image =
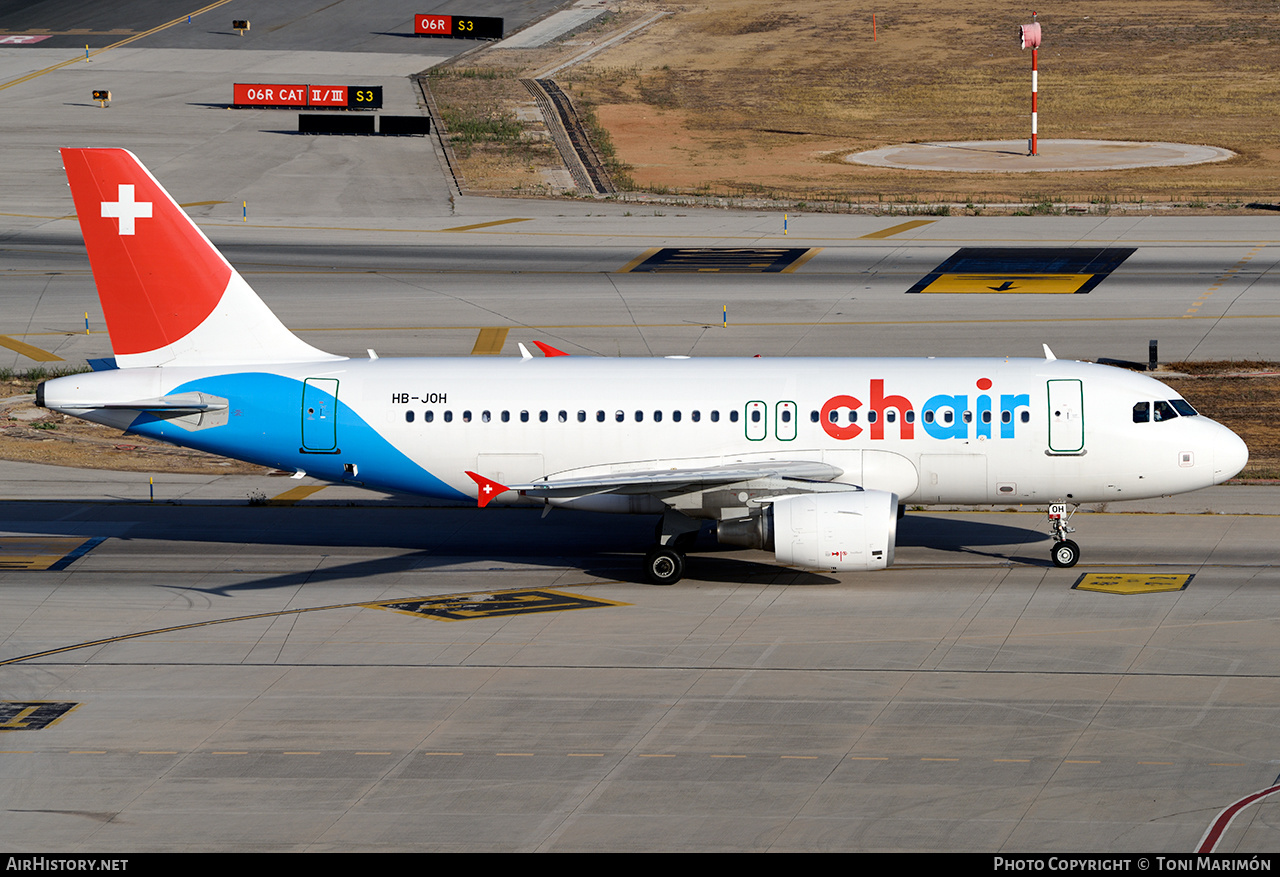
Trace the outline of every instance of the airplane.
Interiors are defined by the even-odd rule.
[[[685,557],[705,520],[713,521],[719,543],[771,550],[779,564],[823,571],[870,571],[893,564],[898,520],[907,504],[1049,505],[1053,565],[1071,568],[1081,555],[1068,521],[1080,504],[1172,495],[1224,482],[1244,468],[1248,448],[1234,432],[1198,413],[1180,394],[1148,376],[1103,365],[1057,359],[1045,344],[1043,358],[607,358],[564,355],[544,343],[537,358],[521,344],[519,357],[355,359],[319,351],[287,329],[134,155],[124,149],[62,149],[62,156],[114,351],[114,367],[47,380],[38,386],[37,404],[127,432],[320,479],[436,498],[658,516],[655,542],[645,555],[645,575],[655,584],[672,585],[684,575]]]

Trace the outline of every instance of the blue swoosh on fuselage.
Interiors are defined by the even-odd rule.
[[[396,492],[407,492],[444,499],[466,500],[470,497],[454,489],[410,459],[346,405],[312,385],[307,392],[330,401],[337,420],[338,453],[306,453],[301,448],[303,381],[267,373],[244,373],[204,377],[171,389],[170,394],[201,392],[228,399],[228,424],[190,432],[150,413],[141,413],[130,426],[128,432],[288,471],[300,469],[317,478],[338,482],[348,481]],[[344,474],[344,463],[356,463],[359,473],[354,479]]]

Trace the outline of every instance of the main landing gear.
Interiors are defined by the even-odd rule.
[[[685,555],[695,542],[700,526],[700,522],[679,512],[668,509],[658,523],[655,533],[657,543],[645,553],[645,575],[653,585],[673,585],[683,577],[685,566]]]
[[[1073,506],[1069,511],[1066,503],[1058,503],[1049,505],[1048,518],[1054,541],[1054,545],[1051,551],[1051,558],[1055,567],[1068,568],[1075,566],[1080,556],[1080,549],[1077,543],[1066,538],[1066,534],[1075,532],[1075,528],[1069,526],[1069,520],[1079,506]]]

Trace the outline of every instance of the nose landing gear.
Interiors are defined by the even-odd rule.
[[[1069,526],[1069,521],[1079,506],[1072,506],[1068,512],[1068,505],[1063,502],[1049,505],[1048,518],[1054,541],[1054,545],[1051,551],[1051,558],[1055,567],[1068,568],[1075,566],[1080,556],[1080,549],[1077,543],[1066,538],[1066,534],[1075,532],[1075,528]]]

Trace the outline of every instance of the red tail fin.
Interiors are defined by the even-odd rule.
[[[134,155],[124,149],[62,149],[62,157],[118,364],[122,367],[155,365],[303,361],[335,358],[304,343],[285,328]]]

